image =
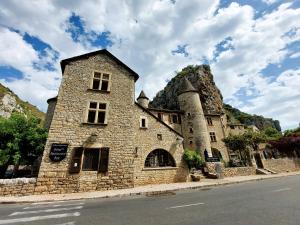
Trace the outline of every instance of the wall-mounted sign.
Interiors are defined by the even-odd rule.
[[[62,161],[66,156],[67,152],[68,144],[53,143],[51,146],[50,153],[49,152],[49,157],[52,161],[57,162]]]

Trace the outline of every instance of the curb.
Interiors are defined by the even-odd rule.
[[[142,191],[120,194],[114,194],[92,197],[94,196],[81,196],[83,197],[70,196],[69,198],[65,198],[54,200],[27,200],[21,201],[23,200],[17,201],[0,201],[0,204],[21,204],[39,202],[61,201],[70,200],[92,199],[111,198],[119,198],[131,196],[140,196],[142,195],[150,197],[160,196],[165,194],[166,195],[169,193],[178,191],[187,190],[192,190],[203,189],[213,187],[229,185],[234,184],[244,183],[256,181],[286,177],[300,175],[300,173],[296,173],[290,174],[286,173],[288,174],[280,174],[270,177],[260,177],[248,180],[226,181],[222,183],[222,181],[220,182],[198,186],[184,187],[172,188],[164,190],[160,190],[156,191],[157,190],[149,191]]]

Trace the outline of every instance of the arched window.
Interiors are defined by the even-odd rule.
[[[147,157],[146,158],[144,166],[149,168],[162,167],[176,167],[175,162],[171,154],[165,150],[161,149],[156,149],[149,153]]]

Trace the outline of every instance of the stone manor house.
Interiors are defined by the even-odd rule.
[[[143,90],[135,102],[135,83],[140,76],[105,49],[62,60],[61,65],[63,77],[57,97],[48,100],[48,109],[46,119],[46,125],[49,130],[48,137],[39,173],[37,186],[41,186],[40,192],[48,192],[55,193],[113,189],[126,188],[141,185],[157,183],[183,182],[187,180],[189,171],[182,157],[184,149],[193,149],[203,153],[206,149],[209,156],[215,156],[222,158],[225,162],[229,160],[228,150],[222,140],[230,131],[244,128],[239,125],[227,125],[226,114],[204,114],[198,92],[186,78],[183,83],[178,98],[180,106],[180,111],[150,108],[148,99]],[[63,152],[57,161],[48,156],[56,145],[64,146],[65,154]]]

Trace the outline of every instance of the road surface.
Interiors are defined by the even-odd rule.
[[[35,225],[78,225],[172,225],[266,225],[300,225],[300,175],[223,186],[191,190],[163,193],[159,195],[123,197],[124,198],[95,199],[63,201],[22,204],[4,204],[0,205],[0,224]]]

